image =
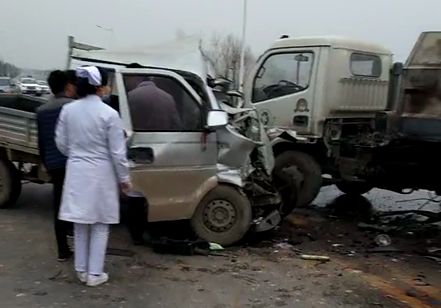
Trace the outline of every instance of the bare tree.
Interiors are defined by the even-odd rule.
[[[224,36],[214,33],[209,40],[201,40],[201,49],[206,59],[213,68],[217,76],[224,77],[233,80],[236,87],[238,87],[240,70],[240,61],[242,46],[242,41],[232,34]],[[245,53],[245,72],[249,71],[255,62],[255,58],[250,48],[247,46]]]
[[[13,65],[4,61],[0,60],[0,76],[7,76],[13,78],[19,75],[20,73],[20,69]]]

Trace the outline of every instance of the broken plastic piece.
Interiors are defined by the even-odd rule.
[[[330,261],[330,257],[326,256],[312,255],[307,255],[303,254],[305,255],[301,255],[301,259],[306,260],[323,261]]]
[[[375,242],[378,246],[382,247],[386,247],[391,245],[392,243],[392,241],[390,237],[386,234],[380,234],[375,237]]]
[[[224,246],[223,248],[220,244],[210,242],[209,245],[209,250],[212,251],[220,251],[224,250]]]

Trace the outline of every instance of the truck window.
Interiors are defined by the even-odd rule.
[[[379,56],[367,54],[359,53],[352,53],[350,61],[350,66],[351,72],[354,76],[375,77],[377,78],[381,76],[382,70],[382,64],[381,59]]]
[[[199,104],[185,89],[178,81],[170,77],[135,74],[125,74],[124,81],[134,131],[144,132],[153,131],[187,131],[187,132],[203,130],[202,112]]]
[[[314,56],[313,52],[292,52],[290,53],[286,53],[274,54],[267,58],[259,70],[254,82],[253,91],[253,103],[255,103],[288,95],[302,91],[308,88],[312,71]]]

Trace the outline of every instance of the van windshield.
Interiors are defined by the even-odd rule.
[[[28,84],[34,84],[36,83],[35,79],[25,78],[27,79],[23,79],[22,78],[21,83]]]

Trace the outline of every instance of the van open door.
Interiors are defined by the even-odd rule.
[[[206,129],[207,109],[199,96],[195,91],[180,75],[172,71],[157,69],[121,69],[116,70],[116,80],[119,96],[120,113],[129,136],[128,145],[128,155],[131,166],[130,174],[135,191],[141,194],[147,199],[148,207],[148,218],[149,222],[186,219],[191,218],[198,204],[204,195],[217,185],[217,146],[216,133]],[[152,94],[146,96],[146,91],[155,92],[157,96],[152,100]]]

